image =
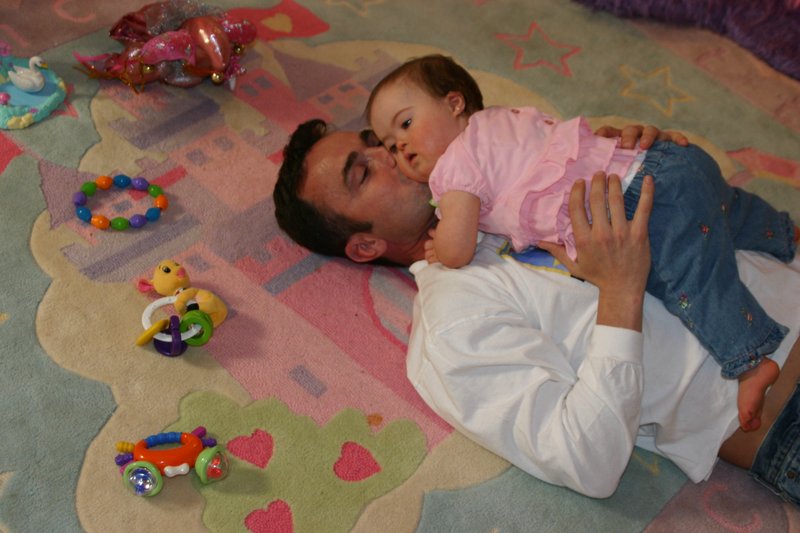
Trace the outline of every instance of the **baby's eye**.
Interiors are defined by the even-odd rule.
[[[401,128],[404,129],[408,129],[409,126],[410,128],[411,123],[411,119],[407,119],[401,124]]]

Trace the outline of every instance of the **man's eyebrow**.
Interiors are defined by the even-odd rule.
[[[348,178],[351,169],[354,164],[359,157],[359,152],[355,151],[351,151],[348,155],[345,164],[343,168],[343,177],[345,185],[349,187]]]

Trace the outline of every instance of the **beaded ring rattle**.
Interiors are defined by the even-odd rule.
[[[162,211],[167,209],[169,202],[161,187],[157,185],[151,185],[144,177],[131,178],[122,174],[113,177],[107,176],[100,176],[93,181],[84,182],[79,191],[73,194],[72,200],[76,208],[76,216],[85,222],[90,223],[98,229],[105,230],[110,227],[115,230],[122,231],[129,227],[140,228],[149,222],[154,222],[159,219]],[[131,186],[134,190],[146,192],[154,199],[154,206],[148,209],[144,214],[135,214],[128,219],[121,217],[116,217],[110,220],[105,215],[95,215],[85,206],[89,197],[93,196],[97,190],[109,190],[113,185],[120,189],[125,189]]]
[[[168,296],[156,300],[147,306],[142,315],[142,325],[145,330],[135,343],[141,346],[152,340],[157,351],[163,355],[170,357],[175,357],[184,353],[188,346],[202,346],[212,338],[214,327],[210,316],[197,308],[197,303],[191,300],[189,302],[189,311],[181,318],[174,314],[168,319],[164,319],[153,323],[152,318],[154,311],[164,306],[174,304],[178,296]]]

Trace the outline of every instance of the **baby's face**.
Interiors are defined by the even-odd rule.
[[[463,109],[463,100],[459,96],[455,99],[461,102],[460,106],[453,104],[454,100],[450,95],[442,98],[435,98],[412,82],[405,80],[399,80],[384,87],[375,96],[371,111],[371,126],[380,141],[395,157],[402,172],[415,181],[426,182],[436,163],[447,147],[463,129],[466,121],[459,117]]]

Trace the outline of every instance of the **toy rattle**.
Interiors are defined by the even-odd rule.
[[[194,429],[191,433],[169,432],[152,435],[135,443],[123,441],[117,443],[116,448],[119,453],[114,460],[120,468],[125,486],[138,496],[152,497],[158,494],[163,486],[163,476],[170,477],[187,474],[193,467],[201,483],[206,484],[223,479],[229,471],[228,461],[214,438],[204,438],[207,430],[201,426]],[[176,447],[158,448],[159,446],[180,444]]]
[[[142,325],[145,330],[136,341],[137,345],[141,346],[152,340],[156,349],[163,355],[173,357],[180,355],[190,346],[202,346],[211,339],[214,330],[226,319],[228,311],[223,301],[210,291],[191,287],[189,277],[185,269],[174,260],[164,260],[155,268],[152,280],[139,280],[137,287],[141,292],[154,291],[163,296],[147,306],[142,315]],[[178,314],[154,323],[152,317],[156,309],[172,304]]]
[[[104,175],[98,177],[93,181],[84,182],[81,186],[79,191],[73,194],[72,201],[76,208],[76,216],[80,219],[103,231],[109,228],[119,231],[123,231],[129,228],[140,228],[149,222],[156,222],[160,217],[162,211],[167,209],[169,202],[161,187],[150,183],[144,177],[131,178],[123,174],[112,177]],[[110,220],[107,216],[95,214],[86,206],[89,198],[95,195],[98,190],[104,191],[112,188],[113,185],[118,189],[125,189],[131,186],[134,190],[148,193],[154,200],[153,205],[143,214],[135,214],[128,219],[121,217],[116,217]]]

